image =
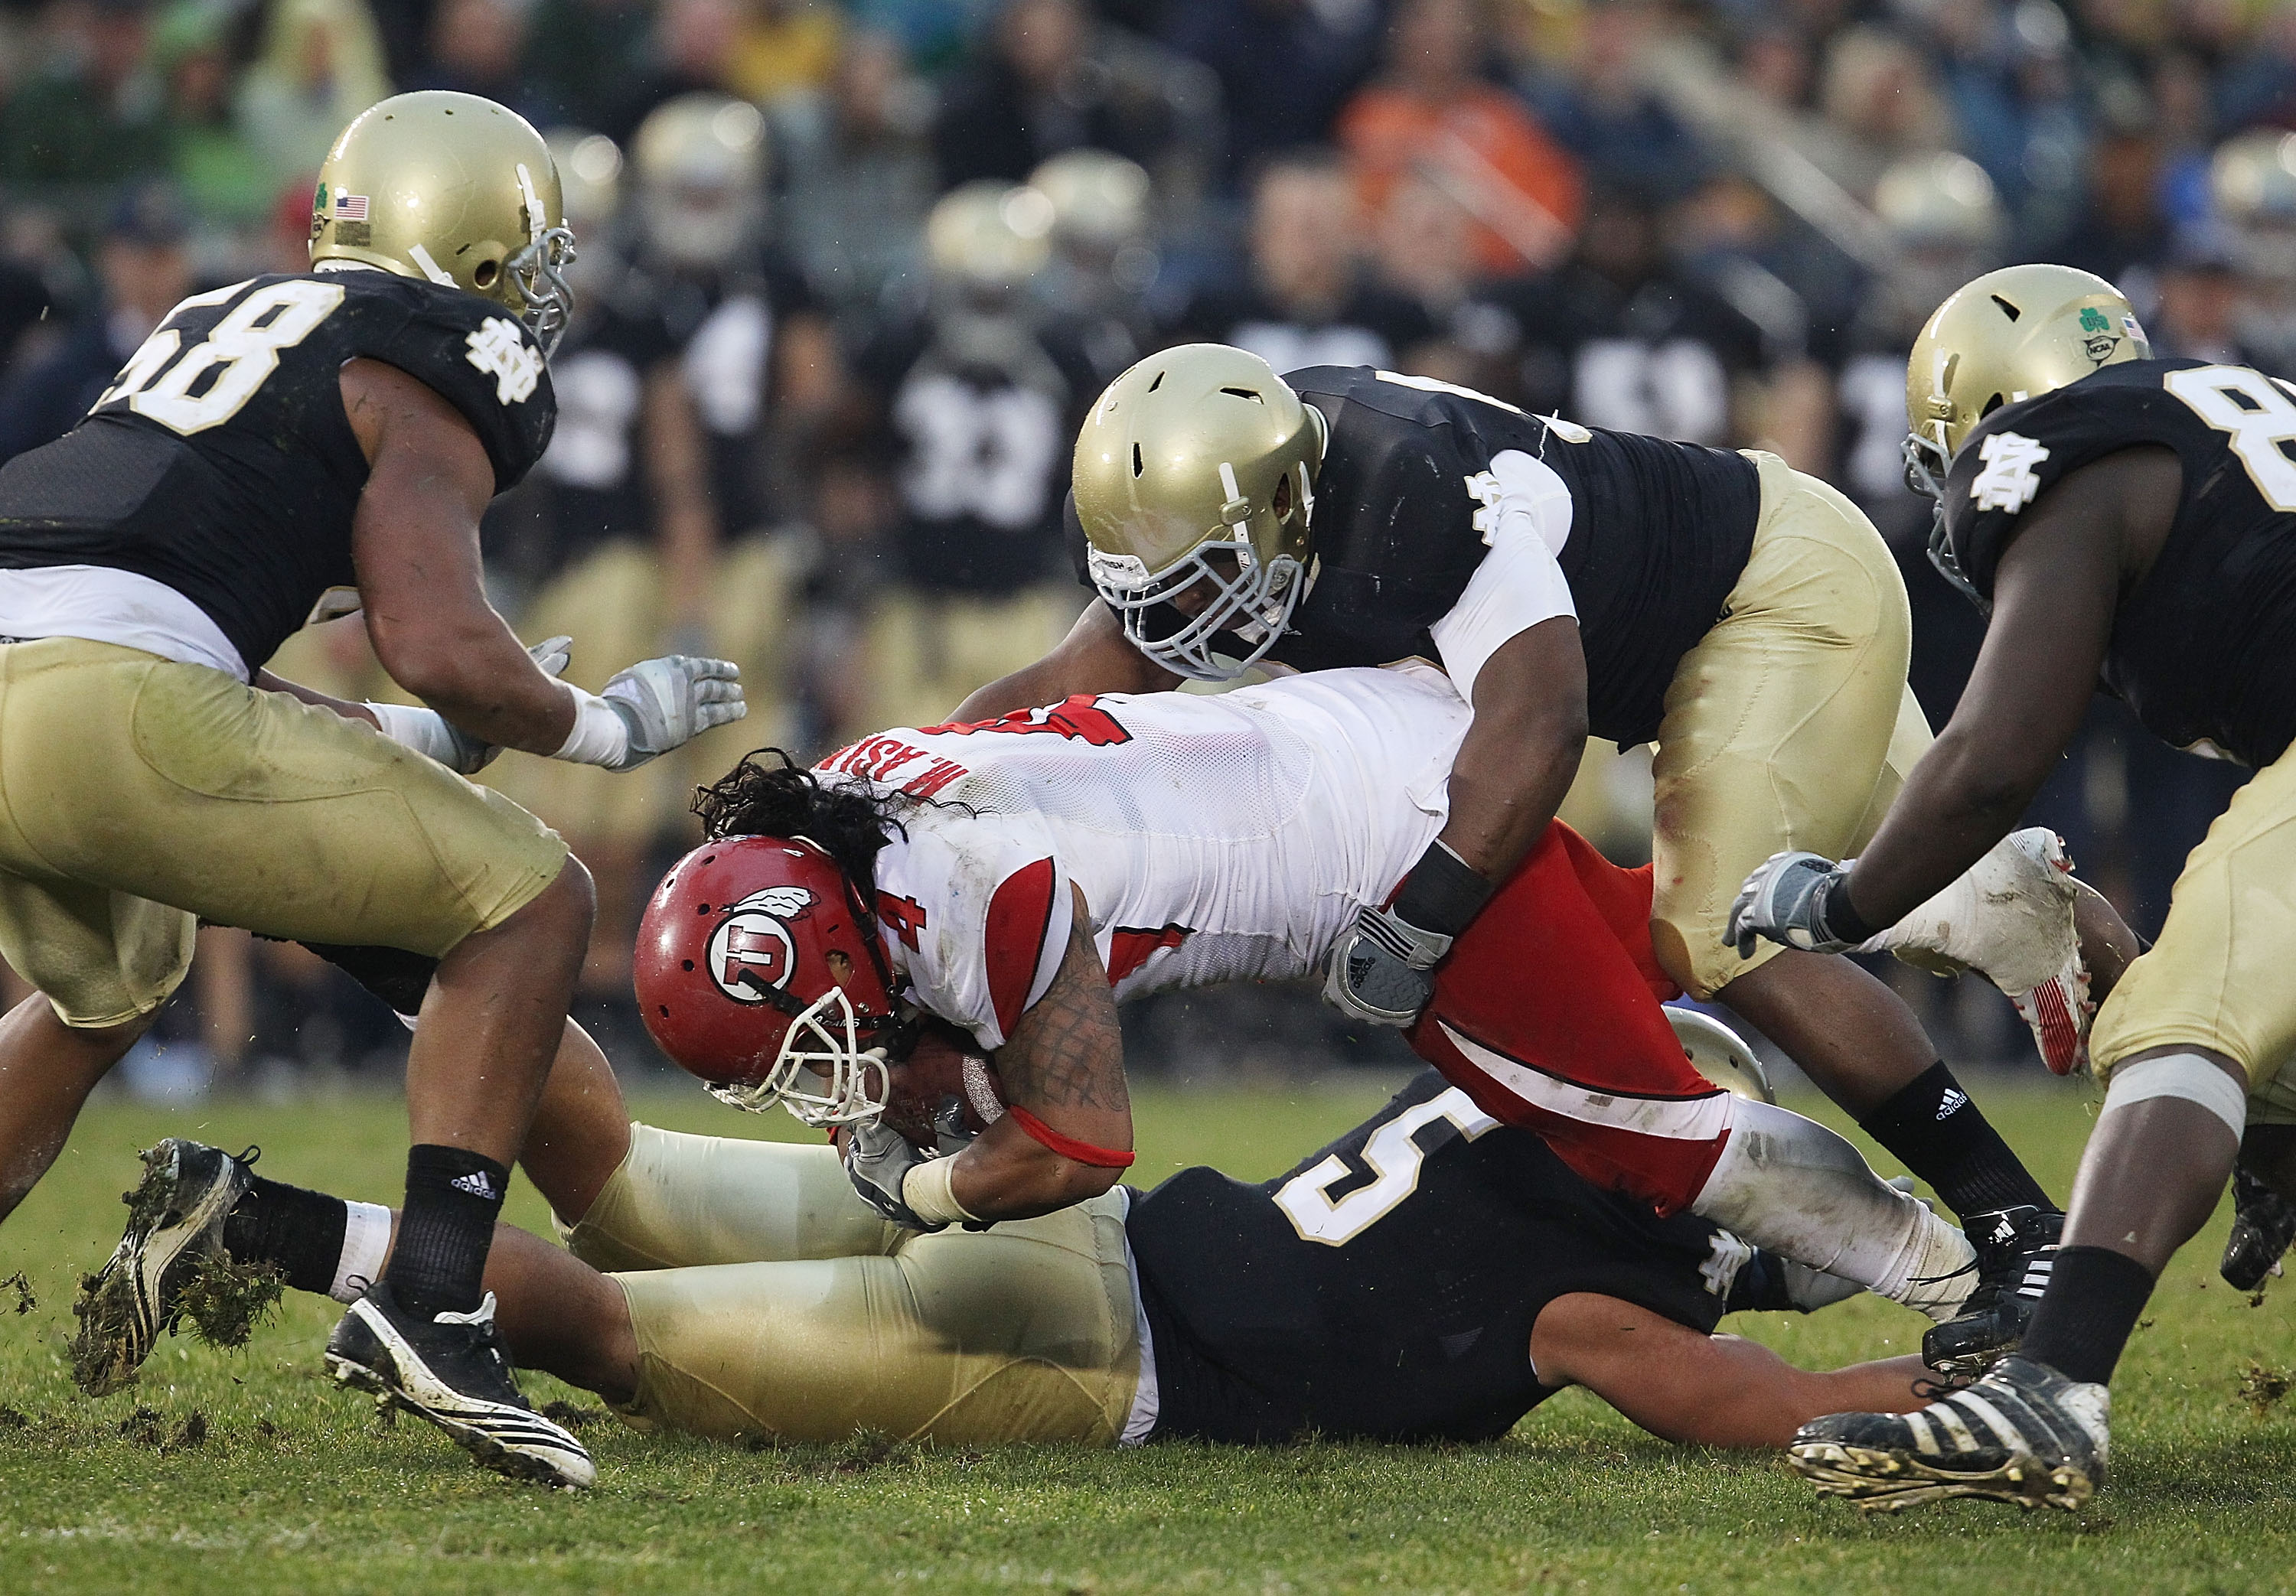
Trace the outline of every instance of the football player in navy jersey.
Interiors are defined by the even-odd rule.
[[[1448,822],[1386,904],[1369,904],[1332,954],[1326,997],[1367,1023],[1410,1027],[1426,1007],[1436,967],[1553,817],[1589,736],[1657,746],[1653,941],[1668,978],[1695,997],[1725,1002],[1760,1027],[1962,1215],[1980,1249],[1982,1280],[1967,1314],[1931,1332],[1931,1362],[1977,1368],[2015,1340],[2022,1310],[2000,1299],[2054,1234],[2055,1207],[1956,1083],[1902,1003],[1865,970],[1785,950],[1738,949],[1724,936],[1730,895],[1744,871],[1789,840],[1826,834],[1853,851],[1930,737],[1905,681],[1910,639],[1903,585],[1886,545],[1846,498],[1776,459],[1582,427],[1431,380],[1357,366],[1275,372],[1245,350],[1199,344],[1150,356],[1116,381],[1093,406],[1077,443],[1071,534],[1078,568],[1101,597],[1053,654],[969,698],[956,716],[972,721],[1078,692],[1168,690],[1185,678],[1228,679],[1261,659],[1301,671],[1418,659],[1442,664],[1473,716],[1448,776]],[[2072,1058],[2078,996],[2060,991],[2048,1045]]]
[[[1184,1169],[1145,1193],[1120,1187],[1049,1215],[922,1233],[889,1223],[848,1183],[834,1148],[676,1134],[628,1121],[594,1053],[596,1137],[571,1134],[545,1110],[526,1164],[565,1228],[567,1249],[504,1226],[489,1262],[504,1338],[518,1359],[600,1395],[633,1425],[719,1437],[835,1441],[863,1427],[950,1444],[1289,1441],[1304,1435],[1402,1442],[1494,1440],[1562,1387],[1582,1385],[1652,1433],[1690,1445],[1777,1446],[1806,1416],[1849,1401],[1912,1409],[1937,1394],[1936,1375],[1912,1355],[1808,1371],[1716,1327],[1733,1311],[1812,1311],[1855,1291],[1687,1215],[1660,1220],[1643,1204],[1589,1186],[1530,1134],[1500,1125],[1431,1069],[1367,1120],[1275,1179],[1245,1183],[1206,1166]],[[272,1264],[295,1289],[316,1292],[390,1245],[393,1214],[248,1174],[224,1245],[234,1264]],[[243,1168],[218,1149],[170,1142],[146,1158]],[[632,1186],[606,1181],[610,1166],[637,1174]]]
[[[410,1059],[406,1245],[344,1315],[327,1348],[332,1371],[431,1419],[490,1466],[558,1484],[587,1484],[595,1471],[574,1437],[528,1412],[503,1366],[480,1282],[494,1219],[562,1029],[592,909],[587,873],[532,815],[463,780],[501,747],[627,770],[741,713],[740,688],[718,662],[671,657],[631,667],[594,696],[551,679],[488,605],[480,581],[477,523],[493,495],[522,478],[549,438],[555,408],[545,355],[567,313],[560,178],[540,135],[504,108],[471,95],[431,92],[388,99],[353,121],[330,151],[314,201],[310,273],[266,275],[187,299],[151,334],[76,430],[0,470],[0,953],[40,991],[0,1022],[0,1214],[14,1207],[57,1154],[88,1091],[139,1036],[184,977],[200,919],[313,944],[378,944],[439,960]],[[433,708],[343,703],[269,675],[265,662],[305,621],[362,608],[376,655],[395,680]],[[115,1270],[94,1311],[156,1335],[152,1280]]]
[[[1078,604],[1062,562],[1061,511],[1068,477],[1068,439],[1088,399],[1111,372],[1095,366],[1089,319],[1052,313],[1037,291],[1050,263],[1057,207],[1037,189],[982,180],[956,189],[936,203],[926,224],[929,298],[915,314],[886,317],[860,340],[850,359],[855,390],[848,431],[891,445],[886,474],[897,508],[889,541],[897,578],[877,595],[866,635],[873,692],[861,724],[931,724],[968,688],[1037,657],[1072,623]]]
[[[1927,1419],[1850,1413],[1816,1420],[1796,1439],[1796,1463],[1824,1490],[1882,1506],[1961,1494],[2074,1508],[2089,1496],[2103,1472],[2112,1371],[2165,1263],[2211,1213],[2238,1158],[2287,1188],[2296,1139],[2296,1087],[2280,1073],[2296,1048],[2296,1003],[2285,975],[2296,912],[2289,888],[2296,814],[2296,390],[2249,367],[2154,357],[2128,302],[2103,280],[2069,268],[2029,265],[1980,275],[1939,306],[1914,346],[1907,376],[1908,467],[1939,502],[1932,558],[1990,617],[1981,654],[1950,724],[1914,772],[1854,868],[1808,852],[1780,853],[1749,879],[1733,911],[1733,933],[1831,953],[1855,943],[1866,914],[1886,919],[1964,867],[2019,821],[2103,685],[2165,742],[2236,760],[2257,771],[2185,863],[2158,945],[2135,961],[2102,1005],[2090,1043],[2095,1072],[2110,1084],[2021,1353]]]

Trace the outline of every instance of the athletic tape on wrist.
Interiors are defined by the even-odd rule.
[[[2215,1064],[2196,1053],[2177,1053],[2148,1059],[2114,1068],[2099,1117],[2155,1098],[2174,1097],[2195,1103],[2220,1119],[2237,1137],[2243,1134],[2246,1123],[2247,1096],[2245,1087]]]
[[[1391,912],[1413,927],[1453,938],[1460,935],[1496,891],[1496,886],[1439,839],[1431,843],[1405,878],[1393,900]]]
[[[629,756],[628,725],[603,697],[568,686],[575,705],[575,721],[565,741],[552,757],[558,760],[604,766],[617,765]]]
[[[386,739],[444,763],[451,749],[452,737],[447,733],[443,718],[432,710],[393,703],[368,701],[364,705],[376,718],[379,731]]]
[[[902,1180],[901,1200],[922,1220],[929,1224],[944,1224],[978,1221],[978,1217],[964,1207],[953,1195],[953,1167],[957,1159],[953,1155],[925,1160],[910,1167]]]
[[[329,1294],[334,1300],[347,1304],[357,1301],[370,1283],[381,1277],[391,1239],[392,1224],[390,1210],[380,1205],[348,1200],[344,1240]]]
[[[1011,1106],[1006,1112],[1031,1138],[1063,1157],[1091,1166],[1108,1168],[1126,1168],[1135,1162],[1136,1153],[1105,1149],[1062,1134],[1024,1108]]]

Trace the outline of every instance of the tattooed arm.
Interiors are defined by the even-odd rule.
[[[1065,1137],[1116,1152],[1131,1150],[1133,1132],[1116,1009],[1104,967],[1096,954],[1080,896],[1069,946],[1049,990],[1022,1015],[995,1061],[1006,1099]],[[1013,1219],[1048,1213],[1106,1191],[1117,1183],[1123,1170],[1076,1162],[1042,1144],[1008,1115],[981,1134],[960,1156],[952,1174],[952,1192],[967,1211],[985,1218]]]

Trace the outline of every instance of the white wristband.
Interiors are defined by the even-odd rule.
[[[382,736],[441,763],[451,763],[454,756],[454,741],[441,716],[428,708],[389,703],[368,701],[365,706],[375,717]]]
[[[567,690],[573,697],[576,712],[574,724],[563,745],[551,757],[556,759],[613,768],[624,765],[629,757],[629,735],[627,724],[603,698],[569,685]]]
[[[954,1155],[928,1159],[910,1167],[903,1180],[901,1197],[911,1211],[926,1223],[942,1224],[978,1221],[978,1217],[962,1206],[954,1196],[952,1184],[953,1170],[956,1158]]]

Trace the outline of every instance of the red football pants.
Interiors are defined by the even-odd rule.
[[[1658,964],[1651,939],[1652,867],[1627,871],[1609,863],[1574,830],[1555,821],[1456,943],[1436,975],[1434,1001],[1406,1035],[1413,1049],[1496,1119],[1537,1132],[1570,1167],[1595,1185],[1648,1199],[1662,1215],[1690,1207],[1716,1164],[1728,1133],[1729,1099],[1692,1067],[1660,1003],[1680,993]]]

